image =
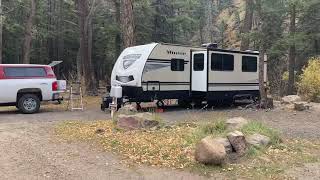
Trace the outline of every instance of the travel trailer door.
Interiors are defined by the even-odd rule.
[[[197,52],[192,52],[192,62],[191,73],[192,71],[191,78],[191,90],[194,91],[207,92],[207,69],[208,71],[207,64],[207,51],[199,51]]]

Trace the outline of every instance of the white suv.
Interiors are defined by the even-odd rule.
[[[55,75],[51,66],[47,65],[13,64],[0,64],[0,106],[15,106],[23,113],[30,114],[38,112],[40,108],[41,101],[61,101],[60,94],[66,90],[66,81],[62,80],[58,81]]]

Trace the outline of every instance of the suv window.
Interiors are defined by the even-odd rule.
[[[229,54],[219,54],[213,53],[211,56],[211,70],[216,71],[233,71],[234,69],[234,56]]]
[[[28,68],[22,67],[6,67],[4,68],[5,76],[8,77],[46,77],[46,72],[44,68],[40,67],[26,67]]]
[[[171,62],[171,70],[174,71],[184,71],[184,59],[172,59]]]

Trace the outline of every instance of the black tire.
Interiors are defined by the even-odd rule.
[[[40,106],[40,101],[38,96],[33,94],[23,94],[18,100],[18,108],[22,113],[27,114],[31,114],[39,112]]]

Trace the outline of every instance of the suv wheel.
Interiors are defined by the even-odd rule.
[[[40,102],[39,97],[33,94],[25,94],[20,97],[18,101],[18,109],[23,113],[28,114],[32,114],[38,112],[40,108]]]

